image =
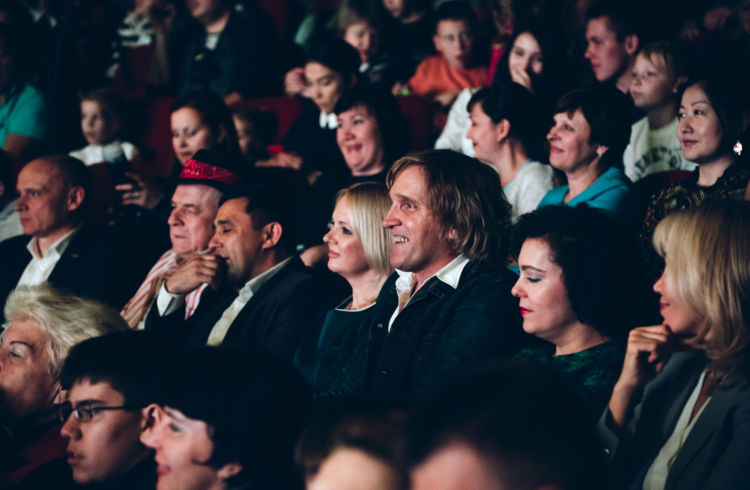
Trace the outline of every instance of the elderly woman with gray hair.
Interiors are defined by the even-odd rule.
[[[60,435],[55,404],[62,402],[64,396],[59,383],[61,368],[70,348],[83,340],[128,328],[116,311],[98,302],[59,292],[48,286],[19,287],[9,295],[4,310],[7,326],[3,332],[0,347],[0,424],[3,428],[0,438],[2,460],[10,464],[0,469],[0,488],[15,487],[36,471],[45,471],[43,466],[65,456],[65,442]]]

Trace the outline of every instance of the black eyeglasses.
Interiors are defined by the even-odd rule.
[[[58,413],[61,422],[65,423],[72,414],[76,420],[83,423],[90,422],[96,415],[102,411],[113,410],[134,410],[142,408],[139,407],[125,405],[121,406],[108,406],[96,405],[87,401],[79,403],[74,406],[69,402],[65,402],[58,407]]]

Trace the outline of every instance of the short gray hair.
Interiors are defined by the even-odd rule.
[[[128,326],[115,310],[97,301],[61,292],[47,285],[29,287],[19,287],[10,293],[4,307],[4,315],[8,324],[22,321],[31,320],[35,322],[51,336],[47,351],[51,362],[50,371],[55,378],[59,378],[63,363],[71,347],[84,340],[120,330],[126,330]]]

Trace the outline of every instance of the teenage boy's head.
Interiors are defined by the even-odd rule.
[[[470,65],[473,60],[474,35],[476,31],[476,19],[474,11],[467,3],[459,0],[451,0],[440,5],[435,13],[435,33],[433,37],[435,48],[451,67],[458,68],[464,68]]]
[[[663,105],[676,103],[679,86],[687,80],[689,72],[688,66],[689,58],[686,45],[673,41],[657,41],[643,47],[636,57],[629,91],[635,106],[646,111]]]
[[[587,43],[585,58],[589,60],[596,79],[601,82],[620,82],[629,80],[630,70],[637,50],[639,46],[639,38],[631,4],[621,5],[611,2],[604,2],[600,1],[592,6],[587,13],[586,39]]]
[[[137,464],[149,455],[149,450],[140,442],[141,422],[141,410],[157,397],[153,382],[156,360],[165,358],[149,340],[147,332],[126,331],[84,341],[73,348],[65,362],[61,378],[62,387],[67,390],[67,400],[59,411],[64,423],[60,433],[67,441],[68,462],[71,467],[74,480],[79,484],[89,484],[115,481],[126,474]]]

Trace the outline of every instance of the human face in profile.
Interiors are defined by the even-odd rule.
[[[685,159],[699,164],[711,162],[726,153],[725,149],[721,147],[723,136],[723,130],[717,114],[708,97],[700,85],[696,84],[687,88],[683,94],[678,113],[678,137],[680,141]]]
[[[304,92],[307,96],[311,98],[321,112],[328,113],[332,113],[334,107],[340,96],[347,86],[341,74],[322,64],[317,62],[311,61],[304,66],[305,82],[306,86]]]
[[[350,212],[349,199],[345,196],[338,200],[333,213],[329,231],[324,235],[323,240],[328,246],[328,269],[346,278],[361,276],[370,270],[360,238],[353,227],[353,222]]]

